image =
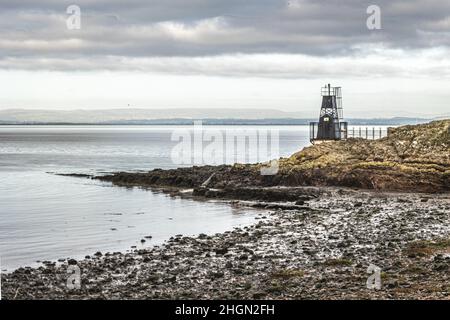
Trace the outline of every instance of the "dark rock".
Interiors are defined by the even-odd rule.
[[[225,275],[224,274],[223,272],[212,272],[209,274],[210,278],[215,279],[221,278]]]
[[[256,292],[252,294],[253,299],[257,299],[258,300],[262,299],[267,295],[263,292]]]
[[[228,252],[228,248],[224,247],[222,248],[218,248],[214,250],[217,255],[223,255],[227,253]]]
[[[73,259],[69,259],[68,262],[69,265],[76,265],[77,264],[77,260]]]

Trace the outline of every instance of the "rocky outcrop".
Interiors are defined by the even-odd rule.
[[[220,189],[258,187],[285,186],[341,186],[368,189],[421,192],[441,192],[450,190],[450,120],[443,120],[420,125],[406,126],[392,129],[388,137],[379,140],[349,139],[345,141],[326,142],[306,148],[288,158],[279,159],[279,170],[277,174],[269,176],[260,174],[261,164],[236,164],[232,166],[208,166],[162,170],[158,169],[145,173],[118,173],[96,178],[122,185],[157,186],[184,188],[198,188],[207,180],[209,188]]]
[[[323,143],[306,148],[287,159],[282,159],[280,173],[282,184],[336,185],[371,189],[413,191],[418,192],[430,192],[450,190],[450,120],[442,120],[420,125],[399,127],[391,130],[388,137],[378,140],[351,139],[344,141]]]

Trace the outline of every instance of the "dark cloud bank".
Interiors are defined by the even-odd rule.
[[[446,0],[425,0],[400,1],[384,0],[372,1],[334,0],[295,0],[285,1],[253,0],[249,1],[221,0],[102,1],[36,1],[0,1],[0,60],[2,68],[7,68],[9,63],[15,68],[27,69],[40,64],[43,68],[70,69],[70,61],[83,60],[98,60],[115,58],[182,57],[240,54],[270,54],[277,53],[319,56],[349,56],[359,53],[372,45],[379,45],[404,51],[440,47],[448,48],[450,41],[450,2]],[[82,11],[82,30],[67,30],[66,25],[66,7],[71,4],[79,5]],[[381,8],[382,30],[370,30],[366,29],[367,7],[374,3]],[[98,68],[109,68],[100,62]],[[52,66],[52,60],[61,62]],[[97,68],[94,62],[89,68]],[[61,60],[67,62],[65,67]]]

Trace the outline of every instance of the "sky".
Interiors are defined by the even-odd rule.
[[[147,108],[232,108],[271,109],[302,113],[307,117],[317,114],[320,106],[320,87],[327,83],[342,87],[345,114],[349,117],[436,116],[450,113],[450,0],[361,0],[241,0],[127,0],[76,0],[0,1],[0,110],[12,108],[69,110],[74,109]],[[76,11],[67,10],[71,4],[80,8],[79,20]],[[379,19],[371,8],[371,4],[379,8]]]

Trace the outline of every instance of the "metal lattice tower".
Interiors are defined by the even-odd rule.
[[[347,123],[342,121],[343,116],[342,99],[341,87],[333,87],[329,84],[321,89],[322,102],[319,119],[319,122],[314,122],[310,123],[310,139],[312,143],[322,140],[337,140],[346,139],[347,135]]]

